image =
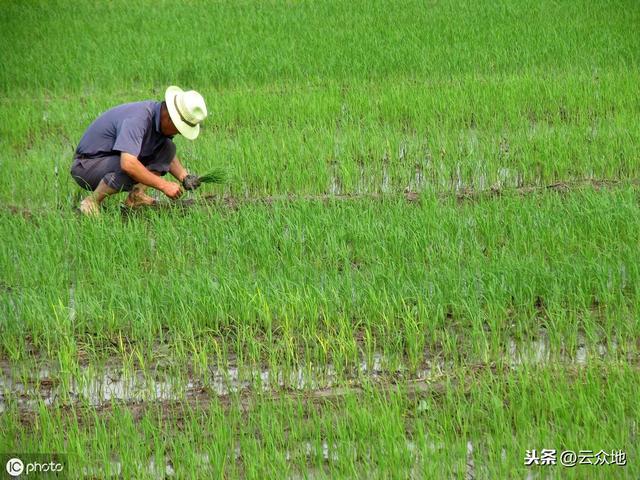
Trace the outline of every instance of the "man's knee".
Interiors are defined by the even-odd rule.
[[[132,178],[123,172],[110,172],[105,175],[102,179],[106,185],[113,189],[117,191],[131,191],[135,183]]]

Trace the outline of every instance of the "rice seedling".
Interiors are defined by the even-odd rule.
[[[221,184],[227,182],[227,174],[225,170],[221,168],[218,168],[207,173],[203,175],[198,176],[198,181],[201,183],[208,183]]]

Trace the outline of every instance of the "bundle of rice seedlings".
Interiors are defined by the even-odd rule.
[[[219,184],[226,183],[227,179],[227,175],[226,171],[222,168],[217,168],[204,175],[199,176],[198,179],[200,183],[214,183]]]

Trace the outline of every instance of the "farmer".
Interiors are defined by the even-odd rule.
[[[81,187],[93,192],[80,203],[80,211],[86,215],[98,215],[101,202],[106,197],[124,190],[130,192],[124,203],[128,206],[152,205],[156,201],[145,193],[147,186],[161,191],[170,198],[176,199],[182,195],[182,188],[192,190],[199,186],[198,177],[187,173],[176,155],[176,147],[171,138],[178,133],[192,141],[199,135],[200,124],[208,115],[203,97],[195,91],[185,91],[173,85],[166,90],[164,102],[144,101],[120,105],[105,112],[92,123],[85,132],[77,147],[71,169],[71,175]],[[168,172],[183,185],[161,178]]]

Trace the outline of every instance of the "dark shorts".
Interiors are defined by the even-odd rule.
[[[120,154],[116,154],[102,157],[90,158],[84,158],[75,156],[71,169],[71,175],[82,188],[92,191],[96,189],[100,181],[104,180],[107,185],[112,188],[119,191],[130,191],[136,182],[130,177],[122,171],[120,164]],[[151,157],[143,158],[139,158],[142,164],[149,170],[164,175],[169,171],[169,167],[171,162],[175,156],[176,149],[175,145],[172,141],[167,140],[161,149],[156,154]]]

